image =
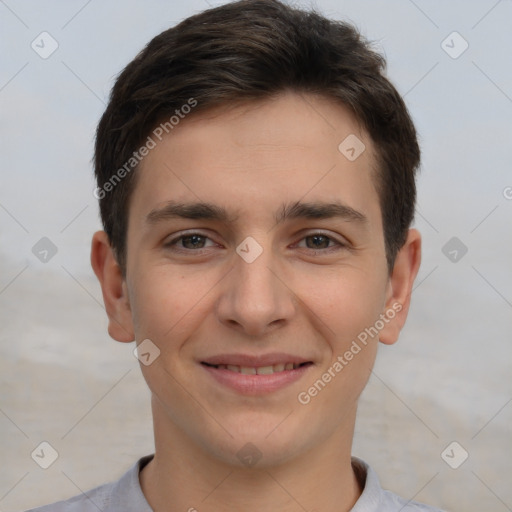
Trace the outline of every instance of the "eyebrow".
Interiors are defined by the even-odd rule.
[[[354,221],[363,224],[367,224],[369,219],[362,213],[349,206],[337,201],[333,202],[303,202],[297,201],[297,202],[282,206],[280,211],[275,217],[276,225],[290,219],[304,218],[309,219],[316,219],[339,218],[348,221]]]
[[[163,221],[178,218],[200,220],[215,220],[225,222],[230,220],[228,213],[224,208],[210,203],[201,202],[191,203],[180,203],[173,201],[168,201],[160,208],[152,210],[146,217],[147,224],[156,224]]]
[[[362,213],[349,206],[337,201],[333,202],[302,202],[298,201],[290,204],[283,204],[274,218],[277,225],[288,220],[301,218],[308,219],[318,219],[337,218],[362,224],[368,224],[368,218]],[[240,215],[230,216],[225,208],[214,204],[205,202],[181,203],[174,201],[168,201],[162,207],[152,210],[146,217],[146,223],[153,225],[167,220],[179,218],[198,220],[212,220],[226,223],[236,221]]]

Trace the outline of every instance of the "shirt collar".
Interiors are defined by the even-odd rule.
[[[126,503],[119,503],[123,506],[126,506],[128,510],[138,510],[138,512],[153,512],[146,499],[142,491],[139,478],[140,473],[145,466],[154,458],[154,454],[140,458],[132,467],[116,484],[113,495],[125,497]],[[366,512],[377,511],[381,502],[382,491],[380,485],[377,475],[369,465],[361,459],[352,456],[352,466],[355,472],[360,485],[363,490],[361,495],[350,512]]]

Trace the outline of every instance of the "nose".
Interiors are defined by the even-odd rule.
[[[237,255],[234,263],[235,267],[226,277],[223,281],[223,287],[217,306],[217,314],[219,319],[224,325],[250,336],[259,337],[287,324],[295,314],[297,302],[293,292],[286,284],[286,280],[275,261],[270,250],[264,251],[257,259],[249,263]]]

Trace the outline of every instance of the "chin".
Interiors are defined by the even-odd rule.
[[[252,420],[246,423],[239,423],[236,429],[226,426],[233,437],[226,435],[221,440],[213,441],[208,446],[211,455],[228,465],[248,469],[267,469],[281,465],[298,456],[302,450],[306,451],[307,445],[314,444],[311,440],[304,439],[298,429],[283,428],[287,420],[283,421],[284,416],[270,423]]]

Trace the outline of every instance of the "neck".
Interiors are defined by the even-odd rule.
[[[155,456],[140,474],[141,487],[148,502],[155,512],[214,512],[226,512],[239,509],[249,512],[261,511],[300,512],[307,510],[321,510],[325,512],[350,511],[363,491],[351,465],[351,446],[353,431],[353,422],[347,427],[342,426],[327,439],[287,461],[274,466],[262,467],[255,466],[250,468],[235,466],[220,460],[203,449],[167,418],[158,418],[154,410],[155,440]]]

